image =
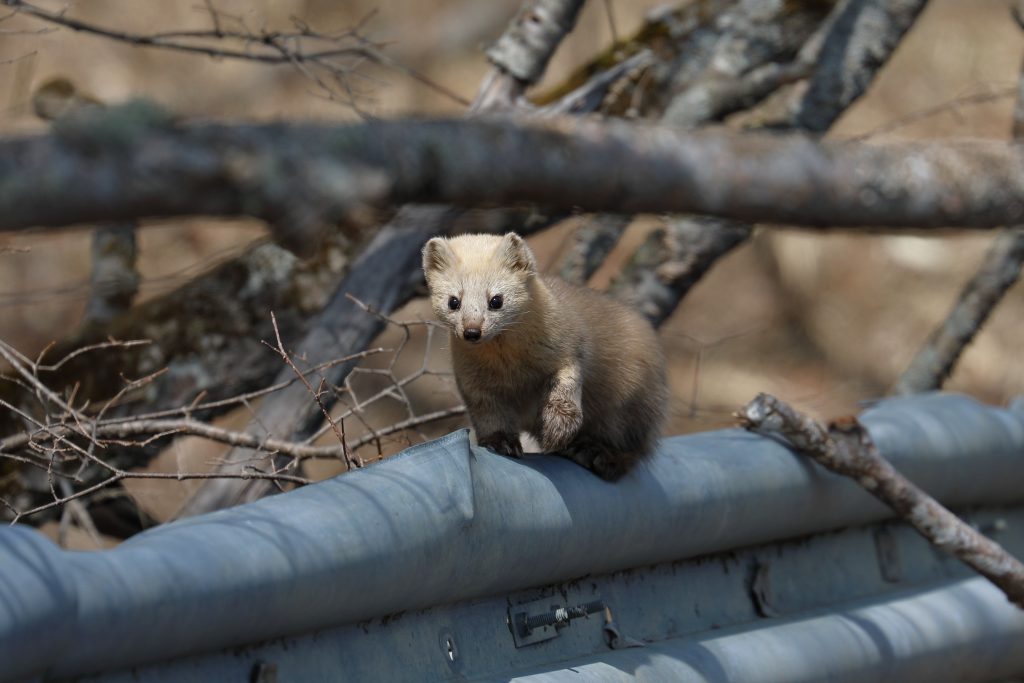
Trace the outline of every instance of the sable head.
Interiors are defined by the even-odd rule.
[[[530,299],[530,282],[536,274],[536,264],[533,254],[520,236],[514,233],[508,233],[503,236],[485,235],[466,235],[450,238],[432,238],[423,249],[423,267],[435,315],[450,328],[455,337],[468,343],[484,343],[512,328],[521,315],[528,310]]]

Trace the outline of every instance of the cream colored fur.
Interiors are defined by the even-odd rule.
[[[653,328],[637,313],[597,292],[538,274],[534,256],[521,237],[511,232],[505,236],[475,235],[431,239],[423,249],[424,269],[435,315],[450,328],[453,369],[480,444],[516,458],[522,454],[520,431],[531,433],[546,451],[567,456],[606,479],[617,479],[653,448],[663,423],[668,399],[663,356]],[[479,330],[479,341],[467,341],[466,330]],[[500,309],[488,305],[495,294],[502,297]],[[457,311],[448,304],[452,297],[459,299]]]

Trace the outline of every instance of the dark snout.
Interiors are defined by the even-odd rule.
[[[463,333],[464,339],[468,341],[476,341],[480,340],[481,336],[481,329],[478,327],[466,327]]]

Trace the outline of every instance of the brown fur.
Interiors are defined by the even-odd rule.
[[[608,480],[616,480],[653,449],[664,419],[668,399],[663,356],[653,328],[635,312],[597,292],[537,273],[534,256],[520,236],[510,233],[504,236],[478,235],[431,239],[424,249],[424,268],[435,314],[450,328],[453,369],[480,444],[515,458],[523,454],[518,434],[523,430],[535,437],[546,451],[560,453]],[[476,342],[464,339],[465,329],[479,329],[481,338]],[[496,294],[503,295],[502,307],[494,311],[487,303]],[[449,308],[449,298],[459,297],[459,310]]]

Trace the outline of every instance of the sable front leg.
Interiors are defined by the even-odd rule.
[[[577,434],[583,422],[582,402],[582,375],[580,366],[574,363],[559,370],[552,380],[550,389],[541,408],[541,438],[542,446],[546,452],[556,452],[565,449]]]
[[[496,432],[482,438],[478,438],[478,445],[482,447],[487,448],[499,454],[518,459],[523,456],[523,450],[519,435],[511,432]]]
[[[478,445],[509,457],[520,458],[523,454],[516,417],[492,396],[470,396],[463,393],[471,420],[476,431]]]

